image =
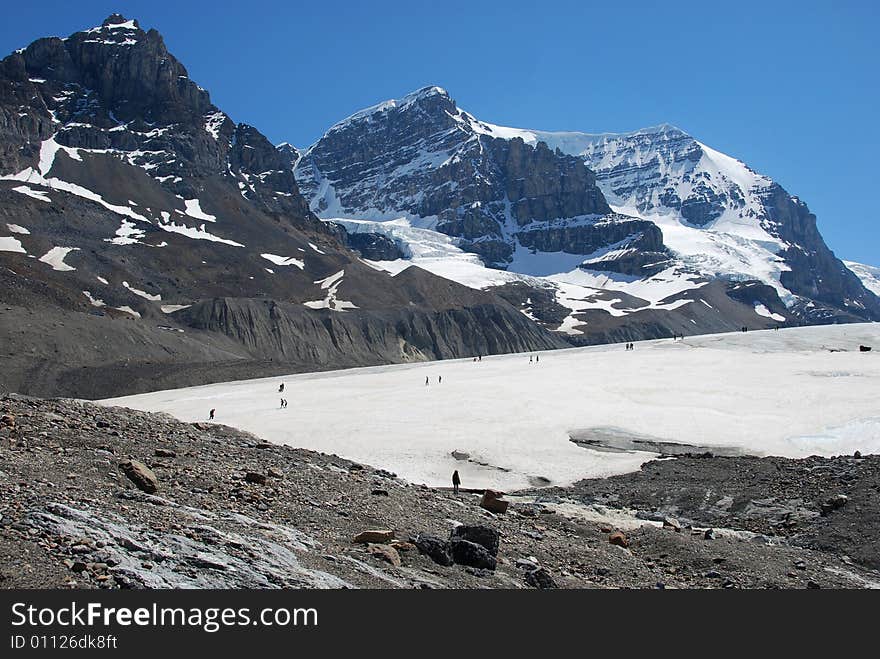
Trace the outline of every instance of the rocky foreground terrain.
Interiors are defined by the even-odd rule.
[[[878,554],[880,485],[880,456],[795,459],[688,456],[647,463],[639,473],[577,484],[574,488],[507,494],[508,512],[495,514],[480,507],[481,492],[453,492],[406,483],[387,472],[330,455],[268,444],[254,436],[221,425],[179,422],[170,417],[68,400],[46,400],[11,395],[0,398],[0,586],[7,588],[328,587],[337,588],[854,588],[880,586]]]

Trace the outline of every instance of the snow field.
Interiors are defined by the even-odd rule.
[[[252,432],[266,440],[330,453],[392,471],[412,482],[447,486],[453,469],[459,469],[465,487],[523,488],[544,477],[555,485],[635,470],[654,454],[586,450],[569,441],[570,431],[609,426],[667,441],[740,448],[754,454],[791,456],[880,451],[880,360],[877,353],[858,353],[859,343],[880,347],[880,323],[702,336],[681,341],[663,340],[639,343],[633,352],[614,345],[540,353],[541,362],[530,364],[527,354],[490,356],[475,364],[471,359],[387,366],[223,383],[112,399],[102,403],[169,413],[185,421],[205,420],[211,407],[217,409],[216,421]],[[278,386],[282,381],[290,408],[279,410]],[[472,461],[454,460],[451,451],[468,452]]]

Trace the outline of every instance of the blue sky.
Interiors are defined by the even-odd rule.
[[[736,157],[773,178],[809,204],[829,245],[839,257],[880,265],[880,224],[873,203],[878,180],[880,73],[880,10],[874,1],[835,1],[740,0],[735,3],[676,1],[517,1],[294,2],[257,0],[247,2],[46,0],[6,7],[0,30],[0,52],[9,52],[42,36],[66,34],[96,25],[114,10],[162,32],[171,51],[186,65],[192,77],[211,92],[213,101],[236,120],[254,124],[272,140],[308,146],[336,121],[358,109],[429,84],[444,86],[464,109],[492,123],[550,130],[625,131],[668,121],[711,146]]]

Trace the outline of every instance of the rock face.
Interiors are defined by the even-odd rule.
[[[461,110],[443,89],[429,86],[402,99],[377,105],[336,124],[296,162],[296,176],[313,210],[322,217],[386,218],[405,216],[420,219],[445,234],[459,238],[461,248],[478,254],[489,265],[506,268],[517,249],[526,248],[588,255],[619,242],[644,240],[645,226],[625,216],[613,215],[591,172],[580,159],[551,150],[544,144],[528,145],[520,138],[504,139],[491,136],[480,122]],[[656,231],[649,238],[662,253],[662,239]]]
[[[255,127],[237,123],[216,106],[166,47],[160,34],[114,13],[101,25],[67,37],[41,39],[0,61],[0,239],[15,231],[15,251],[0,250],[0,299],[5,305],[0,340],[12,352],[24,338],[15,329],[26,315],[49,331],[25,350],[16,350],[0,384],[12,390],[48,395],[101,396],[121,387],[173,386],[222,377],[249,377],[275,369],[296,370],[468,355],[475,349],[541,349],[565,345],[492,294],[479,294],[419,270],[395,278],[362,262],[394,260],[401,256],[400,245],[384,236],[349,232],[318,220],[300,193],[292,169],[301,154],[288,144],[276,149]]]

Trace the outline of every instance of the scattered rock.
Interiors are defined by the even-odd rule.
[[[826,516],[832,512],[846,505],[848,501],[848,497],[842,494],[838,494],[824,501],[821,506],[821,515]]]
[[[453,560],[450,551],[449,543],[435,536],[428,534],[420,534],[413,539],[413,543],[420,553],[428,556],[431,560],[440,565],[445,566],[449,566],[453,564]]]
[[[543,567],[539,568],[527,571],[525,575],[525,582],[532,587],[540,589],[554,589],[559,587],[549,572]]]
[[[629,542],[628,539],[624,533],[620,531],[617,531],[611,534],[610,534],[608,539],[611,544],[625,548],[629,546]]]
[[[173,450],[161,448],[157,448],[154,452],[155,457],[173,458],[177,458],[177,453]]]
[[[670,528],[677,532],[681,532],[682,528],[681,524],[677,518],[671,517],[665,517],[663,521],[663,528]]]
[[[353,539],[353,542],[367,544],[385,544],[394,539],[395,534],[393,530],[365,530],[356,535]]]
[[[454,542],[457,537],[480,545],[486,549],[493,556],[497,556],[500,542],[500,534],[496,530],[486,526],[480,525],[459,525],[452,530],[451,535],[450,542]]]
[[[389,495],[388,490],[380,488],[376,488],[371,490],[371,495],[378,496],[383,496],[388,497]]]
[[[708,540],[712,540],[716,538],[716,534],[714,530],[715,529],[710,528],[705,530],[704,535],[704,539]]]
[[[267,476],[278,479],[284,479],[284,474],[282,470],[275,467],[269,467],[267,470]]]
[[[506,513],[510,502],[499,498],[503,496],[503,492],[488,489],[485,490],[479,505],[481,507],[494,513]]]
[[[456,536],[450,543],[450,551],[452,558],[455,563],[481,569],[495,570],[496,566],[496,558],[483,546]]]
[[[397,567],[400,567],[402,563],[401,558],[397,550],[393,546],[385,544],[371,544],[367,547],[370,554],[383,560]]]
[[[141,490],[149,494],[155,493],[158,489],[158,480],[154,472],[143,463],[136,460],[128,460],[120,464],[120,468],[127,477]]]
[[[267,481],[267,476],[264,474],[256,472],[247,472],[245,476],[245,481],[249,483],[260,485],[265,485]]]

